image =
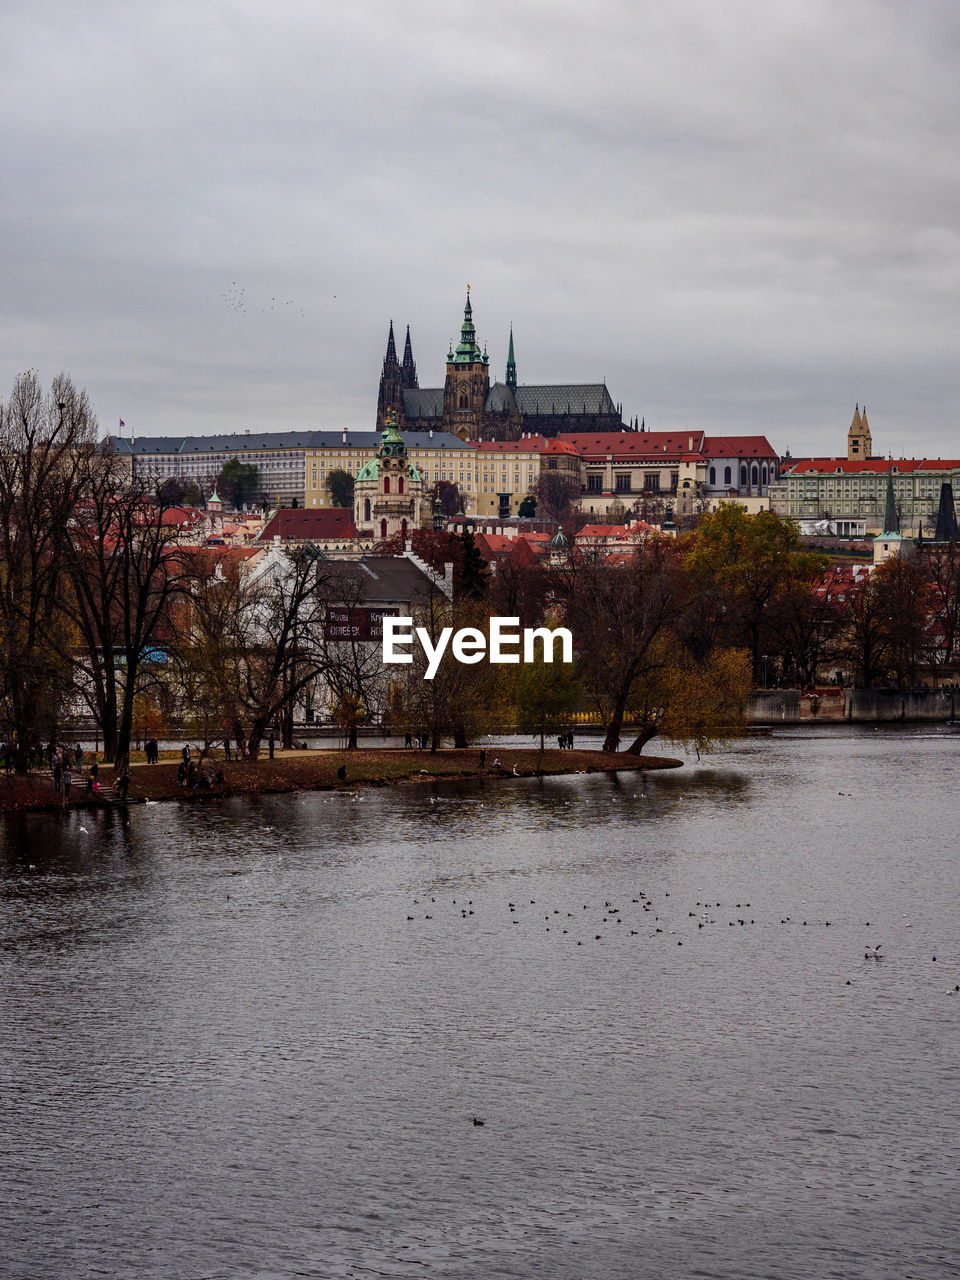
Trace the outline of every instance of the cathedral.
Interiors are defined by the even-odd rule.
[[[552,437],[564,432],[624,432],[620,407],[614,403],[604,383],[526,385],[518,382],[512,327],[510,333],[504,382],[491,381],[488,356],[477,341],[468,286],[459,344],[447,352],[444,386],[435,388],[420,388],[408,325],[402,362],[397,356],[392,320],[379,386],[377,428],[383,430],[391,413],[402,430],[441,430],[471,441],[512,441],[529,432]]]

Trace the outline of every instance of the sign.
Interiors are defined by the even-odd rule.
[[[330,607],[327,611],[324,627],[324,639],[331,640],[381,641],[383,636],[383,618],[398,616],[396,609],[382,609],[358,607]]]

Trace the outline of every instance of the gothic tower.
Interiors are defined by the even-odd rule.
[[[476,339],[468,286],[460,341],[455,349],[448,350],[443,400],[443,420],[445,429],[465,440],[477,440],[482,438],[484,412],[489,390],[489,363],[487,353],[481,351]]]
[[[377,413],[377,429],[382,431],[386,425],[389,413],[393,413],[396,421],[402,424],[404,420],[403,398],[404,378],[405,370],[401,368],[396,351],[393,326],[391,319],[389,329],[387,349],[383,364],[379,387]],[[410,361],[413,368],[414,380],[416,376],[411,354]],[[407,340],[409,348],[409,329]]]
[[[517,389],[517,376],[514,349],[514,340],[511,322],[510,330],[508,356],[507,360],[505,381],[507,386],[515,393]]]
[[[858,403],[847,436],[848,460],[863,460],[870,457],[872,453],[872,440],[865,407],[861,415]]]
[[[415,362],[412,354],[412,350],[409,325],[407,325],[404,352],[402,363],[402,384],[404,389],[415,389],[419,387]]]

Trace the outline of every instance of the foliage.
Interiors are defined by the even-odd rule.
[[[352,509],[354,501],[355,479],[354,475],[343,469],[334,469],[327,474],[325,485],[333,507]]]
[[[580,699],[580,687],[572,665],[558,661],[545,662],[543,648],[538,646],[535,661],[521,665],[517,677],[514,697],[517,730],[539,736],[540,753],[544,750],[546,732],[566,726]]]
[[[537,513],[537,502],[535,494],[528,494],[521,501],[518,508],[518,516],[525,518],[534,518]]]
[[[216,479],[215,485],[218,495],[227,506],[231,506],[235,510],[241,510],[243,506],[253,501],[257,493],[259,485],[259,473],[256,464],[243,462],[238,458],[232,458],[224,465]]]
[[[445,517],[450,518],[465,511],[464,500],[459,486],[451,481],[439,480],[435,482],[431,494],[431,511],[437,498],[439,498],[442,512]]]

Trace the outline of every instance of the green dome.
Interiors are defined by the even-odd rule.
[[[357,482],[370,480],[377,481],[379,472],[379,459],[373,458],[365,464],[355,478]]]

